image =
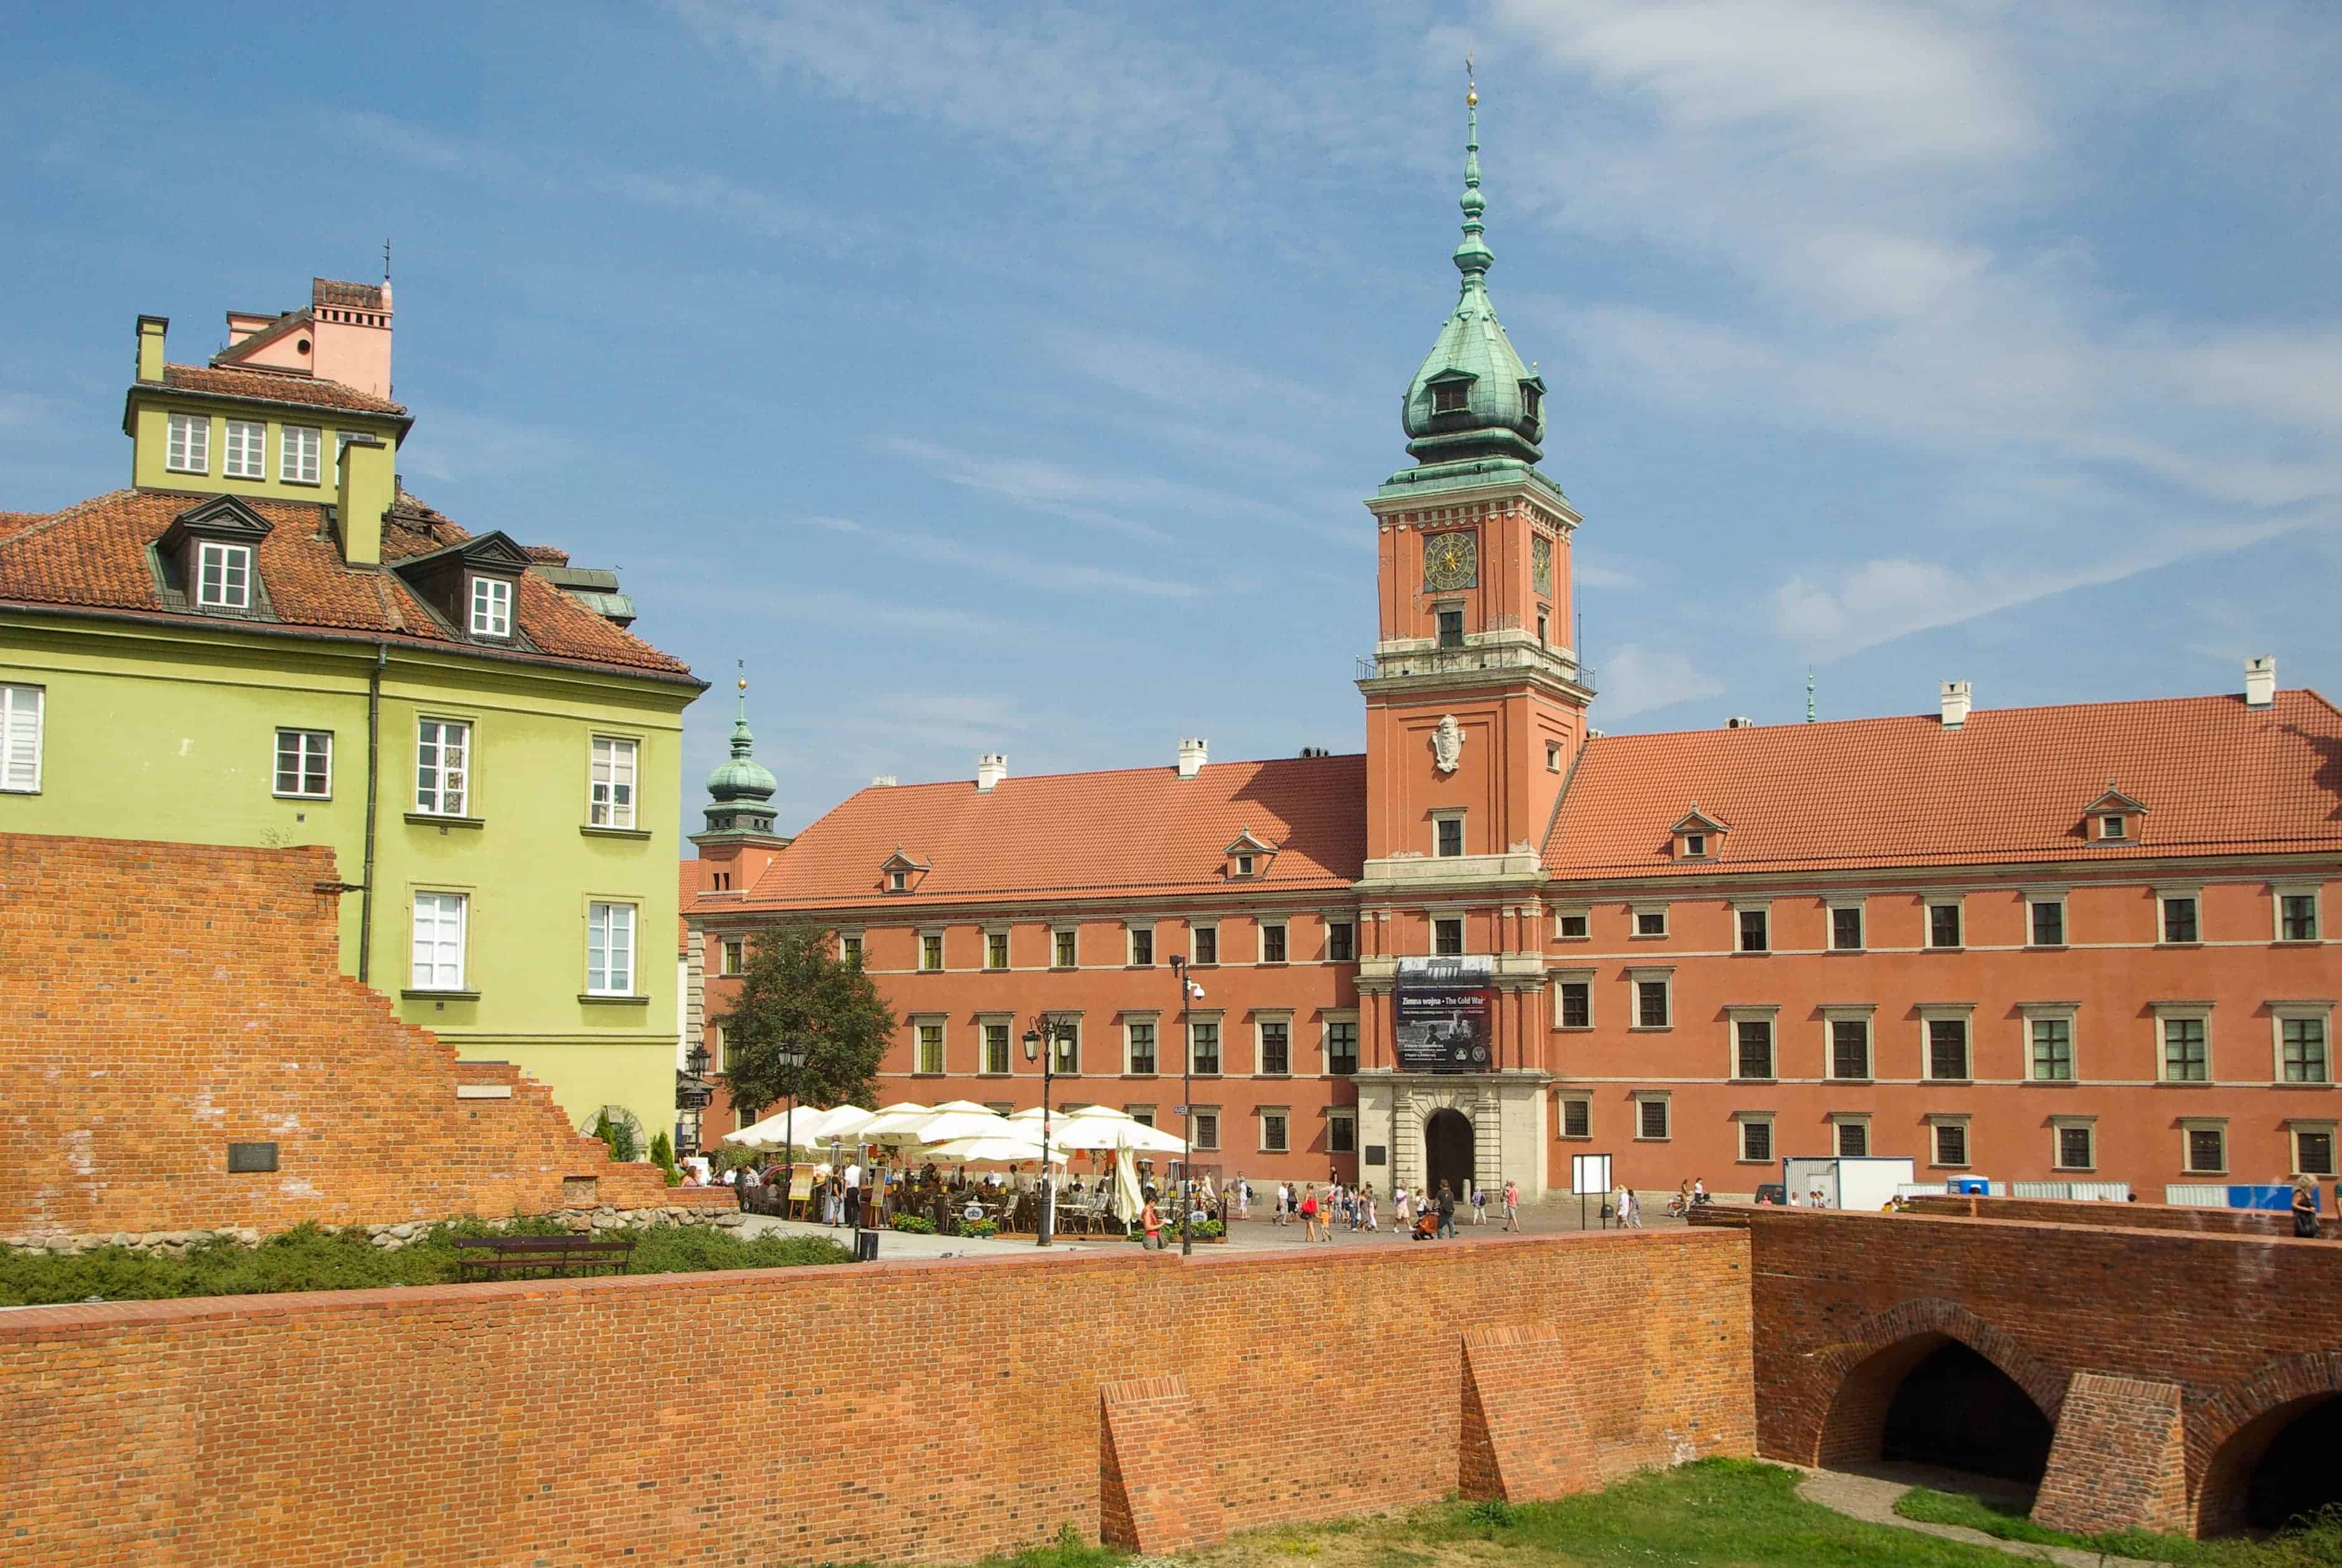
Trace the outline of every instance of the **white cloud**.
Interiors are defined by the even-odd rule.
[[[1696,668],[1685,654],[1669,648],[1655,648],[1631,642],[1614,650],[1601,661],[1596,673],[1600,692],[1595,711],[1597,723],[1613,721],[1678,703],[1722,695],[1725,683]]]
[[[1082,563],[1042,559],[1008,551],[979,548],[961,541],[916,531],[883,527],[835,517],[807,518],[815,525],[860,537],[897,556],[932,565],[967,568],[1026,587],[1087,594],[1121,594],[1172,600],[1194,599],[1202,592],[1196,584]]]

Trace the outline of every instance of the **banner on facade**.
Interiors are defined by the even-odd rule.
[[[1495,1070],[1492,1037],[1495,1013],[1494,959],[1485,955],[1399,959],[1396,979],[1395,1005],[1397,1066],[1401,1072],[1482,1073]]]

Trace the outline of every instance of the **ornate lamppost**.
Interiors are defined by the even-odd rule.
[[[1061,1021],[1054,1021],[1038,1015],[1022,1037],[1027,1062],[1040,1059],[1044,1076],[1044,1114],[1040,1178],[1041,1194],[1036,1227],[1036,1246],[1046,1247],[1052,1243],[1055,1186],[1053,1168],[1050,1159],[1050,1130],[1055,1057],[1057,1044],[1071,1035],[1071,1026]]]
[[[1183,1128],[1183,1152],[1180,1189],[1180,1225],[1182,1255],[1192,1255],[1192,1136],[1194,1114],[1192,1105],[1192,1044],[1188,1038],[1186,1019],[1189,1001],[1204,997],[1203,987],[1186,979],[1186,956],[1171,954],[1169,962],[1179,988],[1179,1036],[1183,1057],[1181,1114]]]
[[[705,1079],[711,1059],[705,1045],[696,1045],[686,1054],[685,1068],[678,1073],[676,1106],[679,1114],[676,1130],[676,1153],[679,1158],[697,1155],[702,1113],[712,1101],[713,1088]]]

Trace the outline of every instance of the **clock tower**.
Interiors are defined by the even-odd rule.
[[[1378,534],[1378,634],[1372,671],[1357,682],[1366,704],[1367,858],[1361,884],[1361,1143],[1388,1140],[1392,1168],[1365,1179],[1456,1192],[1516,1180],[1533,1196],[1545,1190],[1546,1036],[1541,847],[1585,730],[1591,691],[1571,643],[1571,539],[1580,519],[1558,484],[1540,472],[1546,385],[1516,352],[1489,299],[1475,91],[1468,93],[1459,298],[1406,393],[1401,412],[1414,465],[1391,475],[1366,503]],[[1410,1014],[1409,992],[1478,995],[1427,1022]],[[1426,1045],[1430,1037],[1471,1043],[1443,1054]]]

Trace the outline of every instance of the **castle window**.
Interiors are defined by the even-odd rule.
[[[1462,857],[1465,854],[1464,834],[1465,822],[1462,813],[1443,814],[1435,818],[1435,853],[1437,857],[1446,858]]]
[[[1522,382],[1520,386],[1524,420],[1527,423],[1535,424],[1541,417],[1542,389],[1531,382]]]
[[[1355,926],[1350,922],[1328,922],[1326,925],[1326,956],[1330,962],[1346,963],[1355,961]]]
[[[889,874],[888,892],[900,893],[906,891],[906,873],[899,869]]]
[[[512,605],[514,584],[508,580],[475,574],[471,581],[470,613],[469,622],[471,634],[475,636],[509,637],[512,628]]]
[[[1456,918],[1437,919],[1434,923],[1434,954],[1443,956],[1460,956],[1464,951],[1464,921]]]
[[[1255,864],[1255,857],[1249,854],[1240,854],[1236,858],[1236,875],[1242,877],[1248,877],[1254,874]]]
[[[1437,645],[1442,648],[1461,648],[1465,642],[1464,612],[1458,608],[1439,610],[1436,616]]]
[[[35,794],[40,793],[45,688],[25,684],[0,684],[0,792]]]
[[[1470,382],[1459,379],[1435,384],[1431,388],[1432,410],[1435,414],[1461,413],[1467,408]]]
[[[197,604],[204,608],[245,609],[251,607],[251,546],[203,541],[197,545]]]

